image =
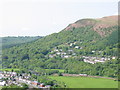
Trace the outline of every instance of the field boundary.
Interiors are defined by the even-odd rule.
[[[74,76],[78,77],[76,76],[88,77],[97,78],[101,78],[108,79],[117,80],[117,78],[106,77],[98,76],[85,75],[73,74],[66,74],[64,73],[61,75],[66,76]]]

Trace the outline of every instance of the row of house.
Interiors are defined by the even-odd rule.
[[[50,88],[52,86],[50,85],[46,85],[43,83],[41,83],[37,81],[28,80],[26,79],[19,78],[17,79],[19,82],[23,82],[34,87],[41,88]]]
[[[4,72],[0,71],[0,75],[6,77],[10,77],[18,75],[17,74],[16,72],[12,72],[2,71]]]
[[[76,45],[77,42],[74,42],[69,44],[70,47],[74,46],[75,49],[82,49],[84,48]],[[81,41],[80,43],[82,43]]]
[[[66,76],[89,76],[86,74],[68,74],[64,73],[61,75]]]
[[[98,62],[104,63],[104,62],[108,60],[114,59],[117,57],[114,57],[114,56],[110,58],[110,57],[105,58],[107,57],[100,57],[86,56],[81,56],[85,59],[82,61],[89,63],[94,64]],[[61,50],[62,52],[61,53],[59,49],[55,49],[54,51],[56,52],[54,54],[50,54],[49,57],[52,58],[58,56],[62,57],[60,58],[64,58],[75,57],[76,56],[76,52],[75,54],[73,50],[68,50],[68,52],[67,53],[62,51],[62,49]],[[94,53],[97,51],[92,51]],[[101,51],[100,50],[100,52],[101,52]]]
[[[87,56],[83,56],[84,60],[82,61],[89,63],[94,64],[98,62],[104,63],[105,61],[113,59],[116,59],[116,57],[114,57],[114,56],[110,58],[111,57],[105,58],[107,57],[95,57]]]
[[[69,50],[66,52],[65,52],[61,49],[56,49],[56,48],[52,51],[50,52],[55,54],[49,54],[49,57],[52,58],[56,56],[60,56],[62,58],[68,58],[76,55],[76,52],[75,54],[73,50]]]
[[[3,86],[7,83],[5,81],[0,81],[0,86]]]
[[[38,87],[39,88],[50,88],[52,86],[50,85],[46,85],[43,83],[39,83],[38,81],[34,81],[30,84],[34,84],[33,85]]]
[[[19,83],[25,83],[30,86],[32,86],[38,88],[50,88],[51,86],[50,85],[46,85],[43,83],[39,83],[38,81],[34,81],[30,80],[30,75],[29,75],[25,73],[21,74],[20,76],[15,72],[9,72],[3,71],[5,72],[0,71],[0,80],[1,78],[0,82],[0,86],[8,86],[12,84],[14,84],[18,86],[22,86],[21,87],[23,86]],[[3,80],[3,78],[7,78],[7,80]]]

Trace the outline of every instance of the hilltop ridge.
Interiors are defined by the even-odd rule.
[[[117,26],[118,24],[118,15],[113,15],[115,16],[107,16],[102,18],[92,19],[89,18],[88,20],[88,18],[79,20],[74,23],[68,25],[64,30],[71,30],[77,28],[89,26],[91,26],[92,30],[96,31],[100,36],[106,36],[106,34],[107,32],[101,30],[104,29],[109,28],[113,26]],[[113,31],[108,32],[110,33]]]

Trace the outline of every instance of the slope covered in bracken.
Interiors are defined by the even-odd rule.
[[[111,33],[112,31],[113,30],[107,31],[102,29],[106,29],[111,27],[119,25],[118,24],[118,16],[117,15],[115,16],[110,16],[96,19],[85,19],[79,20],[74,23],[69,25],[69,26],[65,28],[65,30],[69,30],[82,27],[91,26],[92,26],[92,30],[96,31],[100,36],[106,36],[106,35]]]

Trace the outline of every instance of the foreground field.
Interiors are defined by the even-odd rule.
[[[2,71],[10,71],[11,73],[12,69],[14,71],[19,71],[20,69],[8,68],[6,69],[0,69]]]
[[[118,86],[118,82],[113,80],[107,79],[97,78],[83,77],[72,77],[58,76],[50,76],[51,80],[52,79],[66,83],[67,87],[70,88],[117,88]]]
[[[2,86],[0,86],[0,90],[2,89]]]
[[[44,69],[47,70],[57,70],[62,73],[65,71],[62,69]]]

